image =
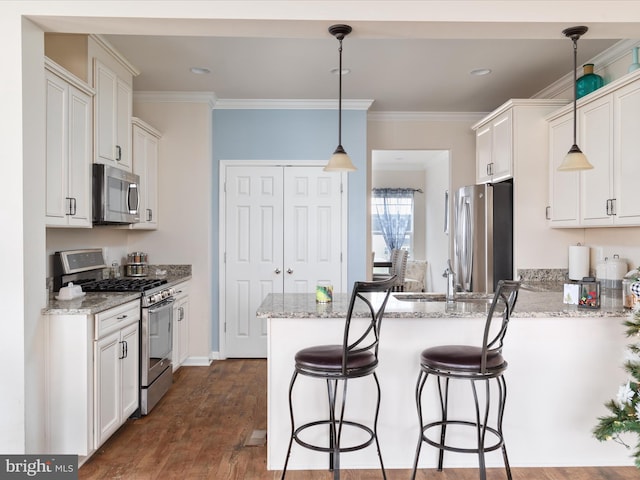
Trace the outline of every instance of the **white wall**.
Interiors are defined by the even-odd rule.
[[[133,231],[129,234],[128,245],[132,251],[141,250],[149,253],[151,264],[192,264],[192,279],[190,290],[189,358],[205,360],[211,356],[212,280],[212,254],[218,254],[211,251],[212,239],[212,209],[217,208],[218,200],[212,197],[212,167],[211,140],[212,118],[210,105],[205,101],[166,101],[162,98],[143,102],[134,95],[134,115],[142,119],[163,133],[159,143],[159,193],[158,230],[153,232]]]

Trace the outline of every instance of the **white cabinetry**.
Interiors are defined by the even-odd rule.
[[[156,229],[158,220],[158,169],[159,139],[161,135],[156,129],[139,119],[134,117],[132,121],[133,163],[133,172],[140,176],[140,222],[132,225],[133,229]]]
[[[176,292],[173,310],[173,319],[174,323],[173,334],[173,348],[172,355],[173,371],[177,370],[185,361],[188,357],[189,333],[189,282],[184,282],[179,284],[175,288]]]
[[[636,147],[638,134],[640,130],[640,72],[634,72],[582,98],[577,105],[577,143],[595,169],[576,172],[557,172],[557,167],[573,142],[571,126],[573,115],[571,107],[563,108],[549,117],[550,147],[550,207],[549,220],[552,227],[640,226],[640,205],[635,199],[637,192],[637,179],[640,175],[640,165],[637,159]]]
[[[572,171],[566,172],[558,172],[557,170],[567,153],[573,141],[573,111],[559,117],[550,122],[549,131],[550,185],[549,189],[550,201],[546,214],[551,227],[573,227],[580,225],[579,210],[579,172]]]
[[[598,226],[613,223],[612,208],[614,200],[613,185],[613,119],[612,112],[613,104],[611,95],[607,95],[582,106],[577,112],[579,125],[578,144],[589,161],[595,167],[591,170],[586,170],[580,173],[580,191],[586,193],[580,196],[580,209],[581,225],[586,226]]]
[[[96,315],[95,372],[96,393],[95,398],[95,448],[97,448],[115,432],[138,407],[139,389],[139,331],[140,309],[139,302],[133,302]]]
[[[131,172],[131,139],[132,95],[131,79],[124,79],[98,59],[94,59],[94,86],[96,90],[95,117],[95,141],[96,163],[103,163],[118,167]]]
[[[487,183],[501,181],[512,177],[513,159],[512,109],[510,108],[501,113],[484,120],[476,129],[476,183]]]
[[[85,456],[92,454],[138,407],[139,386],[138,357],[140,306],[139,300],[135,300],[95,315],[75,314],[47,315],[45,319],[46,343],[46,423],[47,452],[54,454],[74,454]]]
[[[92,118],[92,99],[93,91],[83,82],[48,59],[45,59],[46,109],[46,226],[63,227],[92,227],[91,212]]]
[[[532,156],[544,154],[544,147],[536,144],[534,140],[546,137],[544,116],[566,104],[567,100],[549,99],[511,99],[471,127],[476,133],[476,183],[494,183],[515,177],[517,171],[518,163],[527,163]]]

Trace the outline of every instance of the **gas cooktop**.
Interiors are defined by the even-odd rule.
[[[122,278],[106,279],[80,283],[84,292],[143,292],[158,287],[169,282],[165,279],[139,278],[124,277]]]

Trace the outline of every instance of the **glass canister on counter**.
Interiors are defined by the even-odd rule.
[[[640,267],[638,267],[630,271],[625,275],[622,282],[623,294],[623,303],[625,308],[632,309],[640,300],[631,290],[631,285],[636,282],[640,281]]]

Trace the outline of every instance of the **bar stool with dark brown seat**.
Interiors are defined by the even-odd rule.
[[[415,456],[412,479],[415,479],[421,447],[424,442],[439,449],[438,471],[442,471],[444,450],[462,453],[474,453],[478,455],[480,479],[486,480],[485,452],[501,449],[508,480],[512,479],[502,430],[502,426],[506,396],[506,382],[503,375],[508,365],[502,354],[503,344],[511,314],[515,305],[520,285],[520,281],[502,280],[498,283],[485,323],[482,346],[458,345],[437,346],[422,350],[420,358],[420,371],[416,386],[416,400],[420,430]],[[471,420],[451,419],[448,414],[449,384],[450,379],[470,381],[475,407],[475,418]],[[430,374],[436,376],[441,410],[441,420],[423,424],[422,394],[426,380]],[[452,425],[473,427],[476,438],[473,447],[465,448],[445,443],[447,427]],[[488,427],[491,402],[491,379],[496,379],[498,393],[495,426]],[[479,380],[485,383],[484,405],[481,411],[476,384]],[[434,440],[427,435],[427,431],[440,426],[440,440]],[[501,317],[500,321],[493,322],[494,314]]]
[[[344,327],[342,344],[313,346],[298,351],[295,356],[295,368],[290,382],[289,393],[289,405],[292,431],[281,479],[284,479],[294,440],[299,445],[308,449],[329,454],[329,466],[335,480],[340,479],[340,454],[363,449],[375,442],[383,477],[386,477],[377,434],[377,425],[380,406],[380,385],[375,371],[378,364],[378,349],[382,317],[391,291],[396,283],[395,275],[384,280],[368,282],[355,282],[349,304]],[[293,391],[298,374],[326,380],[329,408],[328,419],[322,419],[306,423],[296,427],[294,418]],[[347,384],[349,379],[365,377],[373,375],[377,392],[377,398],[374,417],[371,426],[344,418],[347,393]],[[328,443],[321,445],[312,444],[302,439],[302,433],[316,427],[322,428],[324,426],[328,427]],[[355,445],[343,445],[342,440],[343,429],[354,428],[364,433],[365,440]],[[364,324],[352,321],[357,317],[364,317]],[[338,392],[338,381],[342,381],[342,394]],[[336,401],[338,395],[342,397],[340,402]],[[358,328],[354,328],[354,323],[358,324]]]

